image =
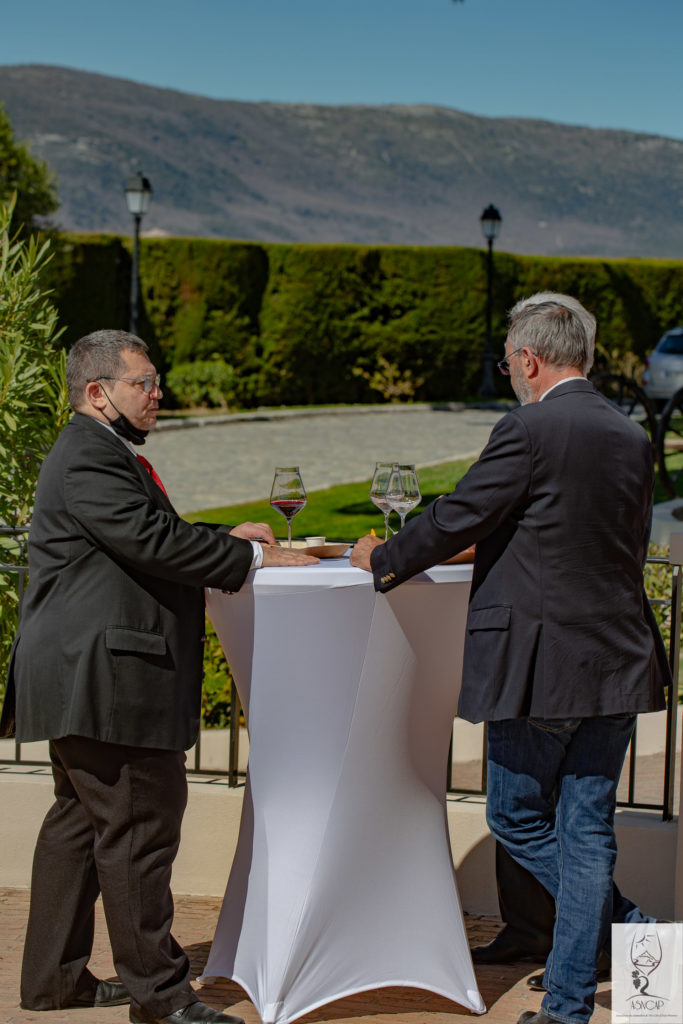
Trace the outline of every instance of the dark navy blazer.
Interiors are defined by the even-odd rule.
[[[450,495],[439,498],[373,553],[371,559],[376,589],[386,591],[422,570],[476,543],[458,715],[473,722],[530,716],[548,718],[583,717],[663,709],[664,689],[670,678],[665,650],[644,592],[642,573],[649,535],[653,484],[653,465],[649,441],[644,431],[608,402],[585,380],[574,378],[552,390],[543,401],[519,407],[498,421],[483,454]]]

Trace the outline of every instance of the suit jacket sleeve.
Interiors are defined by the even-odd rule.
[[[120,457],[110,459],[105,463],[90,459],[86,453],[76,453],[65,469],[64,492],[69,512],[90,540],[117,561],[138,571],[173,582],[196,586],[212,586],[233,591],[241,586],[251,565],[254,550],[249,542],[233,536],[226,531],[201,524],[191,524],[180,518],[160,493],[160,503],[154,502],[140,482],[139,467],[122,447]]]
[[[507,518],[514,516],[516,508],[523,506],[528,499],[532,470],[531,446],[525,423],[513,411],[497,423],[482,454],[451,494],[438,498],[427,507],[422,514],[408,521],[404,528],[372,552],[371,561],[375,587],[384,593],[412,576],[458,553],[492,532]]]

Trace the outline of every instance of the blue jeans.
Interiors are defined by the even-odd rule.
[[[611,921],[651,921],[613,886],[616,846],[614,823],[617,785],[635,722],[634,715],[616,715],[592,718],[553,720],[523,718],[488,723],[488,779],[487,820],[492,833],[513,857],[536,877],[557,902],[553,944],[544,975],[545,995],[541,1008],[549,1016],[563,1022],[586,1022],[592,1015],[596,985],[596,963],[601,950],[609,946]]]

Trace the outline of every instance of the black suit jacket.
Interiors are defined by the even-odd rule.
[[[499,420],[482,455],[450,495],[438,499],[384,545],[374,550],[371,558],[376,588],[384,591],[476,542],[476,549],[467,626],[459,715],[472,722],[531,716],[548,718],[583,717],[663,709],[664,687],[670,679],[666,655],[643,589],[642,572],[650,530],[653,468],[649,442],[643,430],[620,413],[586,381],[575,379],[558,386],[541,402],[522,406]]]
[[[167,497],[121,440],[90,417],[77,413],[60,435],[40,470],[29,542],[29,584],[11,660],[2,725],[3,734],[11,733],[15,712],[17,740],[26,741],[74,735],[136,746],[183,750],[195,743],[199,726],[204,624],[204,585],[237,591],[249,570],[254,550],[249,542],[230,535],[227,528],[187,523],[178,516]]]

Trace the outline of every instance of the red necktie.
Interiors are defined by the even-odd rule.
[[[168,497],[167,493],[160,478],[149,461],[141,455],[136,453],[137,458],[164,494]]]

